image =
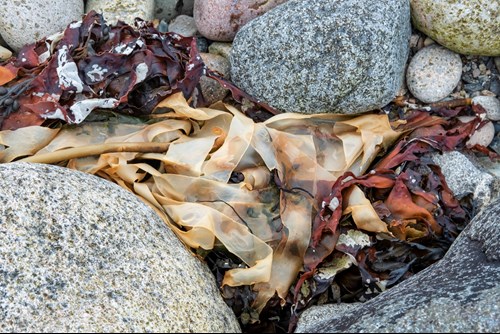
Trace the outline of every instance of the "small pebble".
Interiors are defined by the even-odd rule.
[[[185,37],[190,37],[195,36],[197,32],[197,28],[193,17],[185,15],[179,15],[170,22],[168,28],[168,32],[174,32]]]
[[[500,101],[496,98],[492,96],[477,96],[472,99],[472,103],[481,105],[486,111],[488,119],[494,121],[499,121],[500,119]]]
[[[431,103],[439,101],[451,94],[460,81],[462,73],[462,63],[459,55],[441,46],[435,44],[424,48],[417,53],[410,62],[407,72],[407,84],[409,89],[414,96],[423,102],[427,103]]]
[[[3,61],[8,59],[12,56],[12,52],[6,48],[0,45],[0,61]]]
[[[495,57],[494,60],[497,70],[500,72],[500,55],[499,57]]]
[[[232,47],[232,43],[217,42],[213,42],[209,47],[208,49],[211,54],[214,54],[222,56],[226,58],[227,59],[229,59],[230,53]]]
[[[228,90],[223,88],[219,83],[212,79],[203,76],[200,81],[201,88],[203,95],[208,102],[208,104],[212,104],[218,101],[223,99],[227,94]],[[199,53],[205,63],[209,68],[218,72],[224,76],[225,78],[230,79],[230,67],[229,60],[221,56],[208,53]]]
[[[490,121],[478,130],[475,131],[469,139],[466,144],[469,146],[473,146],[477,144],[487,147],[491,144],[494,138],[495,134],[495,129],[493,123]],[[467,123],[471,121],[476,117],[473,116],[462,116],[457,119],[463,122]]]

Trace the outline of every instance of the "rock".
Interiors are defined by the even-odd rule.
[[[12,56],[12,52],[8,49],[0,45],[0,61],[3,61],[8,59]]]
[[[193,13],[199,32],[207,38],[216,41],[232,41],[238,30],[252,20],[288,0],[241,0],[237,1],[231,0],[195,0],[194,4]]]
[[[467,196],[471,195],[477,212],[494,199],[498,195],[500,188],[500,184],[499,179],[486,172],[483,171],[472,156],[468,156],[456,151],[446,152],[441,155],[437,154],[432,155],[432,161],[440,167],[444,175],[448,185],[458,199],[461,199]]]
[[[481,145],[486,147],[490,145],[495,135],[495,130],[494,126],[492,122],[488,122],[480,128],[475,130],[475,132],[470,137],[466,143],[467,146],[473,146],[477,144]],[[462,122],[466,123],[471,121],[476,117],[472,116],[461,116],[457,118]]]
[[[169,23],[168,31],[176,33],[186,37],[190,37],[195,36],[197,32],[197,28],[193,17],[185,15],[179,15]]]
[[[164,20],[169,21],[179,15],[185,15],[192,16],[193,12],[194,0],[155,0],[155,5],[154,14],[155,18]]]
[[[472,103],[481,105],[486,111],[487,116],[489,120],[496,121],[500,121],[500,101],[496,98],[493,96],[477,96],[472,99]]]
[[[495,57],[494,59],[495,65],[498,71],[500,72],[500,57]]]
[[[208,47],[209,53],[219,55],[224,57],[229,60],[231,51],[232,45],[231,43],[218,42],[214,42]]]
[[[231,75],[233,82],[248,93],[282,111],[309,113],[338,112],[352,114],[383,107],[393,99],[400,87],[409,50],[410,26],[409,2],[393,0],[370,1],[366,0],[326,0],[313,7],[308,0],[290,0],[284,4],[245,25],[236,35],[231,53]]]
[[[500,56],[500,40],[499,36],[500,18],[499,11],[500,9],[498,1],[484,0],[463,0],[459,1],[441,0],[411,0],[412,18],[415,27],[442,45],[449,49],[461,54],[468,54],[488,56]]]
[[[427,103],[431,103],[439,101],[451,94],[459,82],[462,74],[462,62],[459,55],[439,45],[431,45],[420,50],[412,59],[407,70],[407,84],[409,89],[414,96],[421,101]]]
[[[227,94],[228,90],[223,88],[219,83],[212,79],[203,76],[200,80],[201,90],[203,95],[207,101],[209,105],[223,99]],[[230,65],[228,59],[221,56],[209,53],[200,53],[201,56],[204,62],[209,68],[218,72],[223,75],[226,79],[230,79]]]
[[[240,331],[236,318],[221,298],[213,276],[205,265],[189,253],[177,238],[152,209],[129,192],[116,185],[97,177],[68,169],[54,166],[20,163],[0,164],[0,332],[229,332]]]
[[[84,12],[83,0],[56,0],[49,2],[45,0],[34,0],[30,1],[22,0],[17,1],[7,0],[0,0],[0,6],[1,10],[0,19],[0,32],[5,40],[12,49],[17,52],[25,45],[30,44],[45,37],[64,30],[72,21],[80,20]]]
[[[153,19],[155,2],[154,0],[87,0],[86,11],[94,10],[103,14],[104,17],[108,24],[115,24],[119,20],[123,21],[129,25],[134,26],[135,18],[138,17],[144,20],[149,21]]]
[[[307,321],[307,313],[301,316],[296,332],[301,333],[352,332],[356,333],[367,332],[406,333],[410,332],[425,333],[454,332],[460,333],[469,332],[487,332],[496,333],[500,331],[500,309],[499,305],[500,295],[500,232],[500,198],[496,198],[487,208],[477,215],[459,236],[442,260],[365,303],[349,307],[322,308],[323,315],[318,316],[316,311],[315,321]],[[313,312],[313,308],[305,312]]]

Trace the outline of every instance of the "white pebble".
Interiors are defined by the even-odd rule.
[[[407,85],[412,94],[421,101],[425,103],[431,103],[439,101],[451,94],[460,81],[462,72],[462,63],[459,55],[443,47],[436,44],[437,45],[431,45],[420,50],[413,58],[408,66],[407,75]]]
[[[500,121],[500,100],[499,100],[493,96],[477,96],[472,99],[472,103],[481,105],[486,111],[488,119],[494,121]]]

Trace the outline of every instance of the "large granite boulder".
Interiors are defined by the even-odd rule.
[[[44,165],[14,163],[0,165],[0,332],[231,332],[240,331],[236,318],[221,298],[213,276],[204,264],[190,254],[154,211],[132,194],[114,184],[94,176],[64,168]]]
[[[488,332],[497,333],[500,329],[500,197],[494,200],[477,215],[459,236],[443,259],[414,276],[365,303],[352,305],[340,304],[310,309],[303,314],[299,322],[296,332],[415,332],[427,333],[448,332]]]
[[[463,0],[459,1],[441,0],[411,0],[411,13],[414,26],[439,43],[448,48],[458,53],[488,56],[500,56],[500,4],[498,0]]]
[[[393,99],[401,85],[409,49],[410,27],[410,13],[409,0],[382,0],[378,1],[364,0],[290,0],[249,23],[239,30],[234,40],[231,55],[231,79],[244,90],[282,111],[309,113],[336,112],[352,114],[382,107]]]

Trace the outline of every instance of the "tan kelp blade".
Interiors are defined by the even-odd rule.
[[[386,115],[369,115],[361,116],[280,114],[262,123],[256,123],[233,107],[219,103],[209,108],[192,109],[179,92],[162,101],[155,110],[168,113],[153,114],[155,122],[151,124],[120,124],[84,123],[78,127],[63,127],[60,131],[38,127],[0,132],[0,143],[5,147],[0,152],[1,162],[8,162],[20,157],[32,155],[42,161],[46,154],[57,152],[61,163],[68,160],[67,166],[104,177],[135,193],[152,206],[188,247],[211,250],[219,244],[243,261],[246,267],[227,270],[223,283],[231,286],[252,285],[257,294],[253,307],[260,311],[275,293],[284,300],[291,286],[303,267],[304,256],[311,238],[312,221],[320,209],[321,199],[328,195],[336,179],[348,170],[360,176],[382,148],[387,148],[399,135],[391,126]],[[380,221],[370,203],[359,189],[353,187],[344,212],[352,214],[359,228],[375,232],[387,231],[386,224]],[[78,159],[66,159],[64,155],[70,149],[83,152]],[[93,144],[92,156],[85,157],[84,148]],[[115,152],[109,150],[115,144],[123,146]]]

